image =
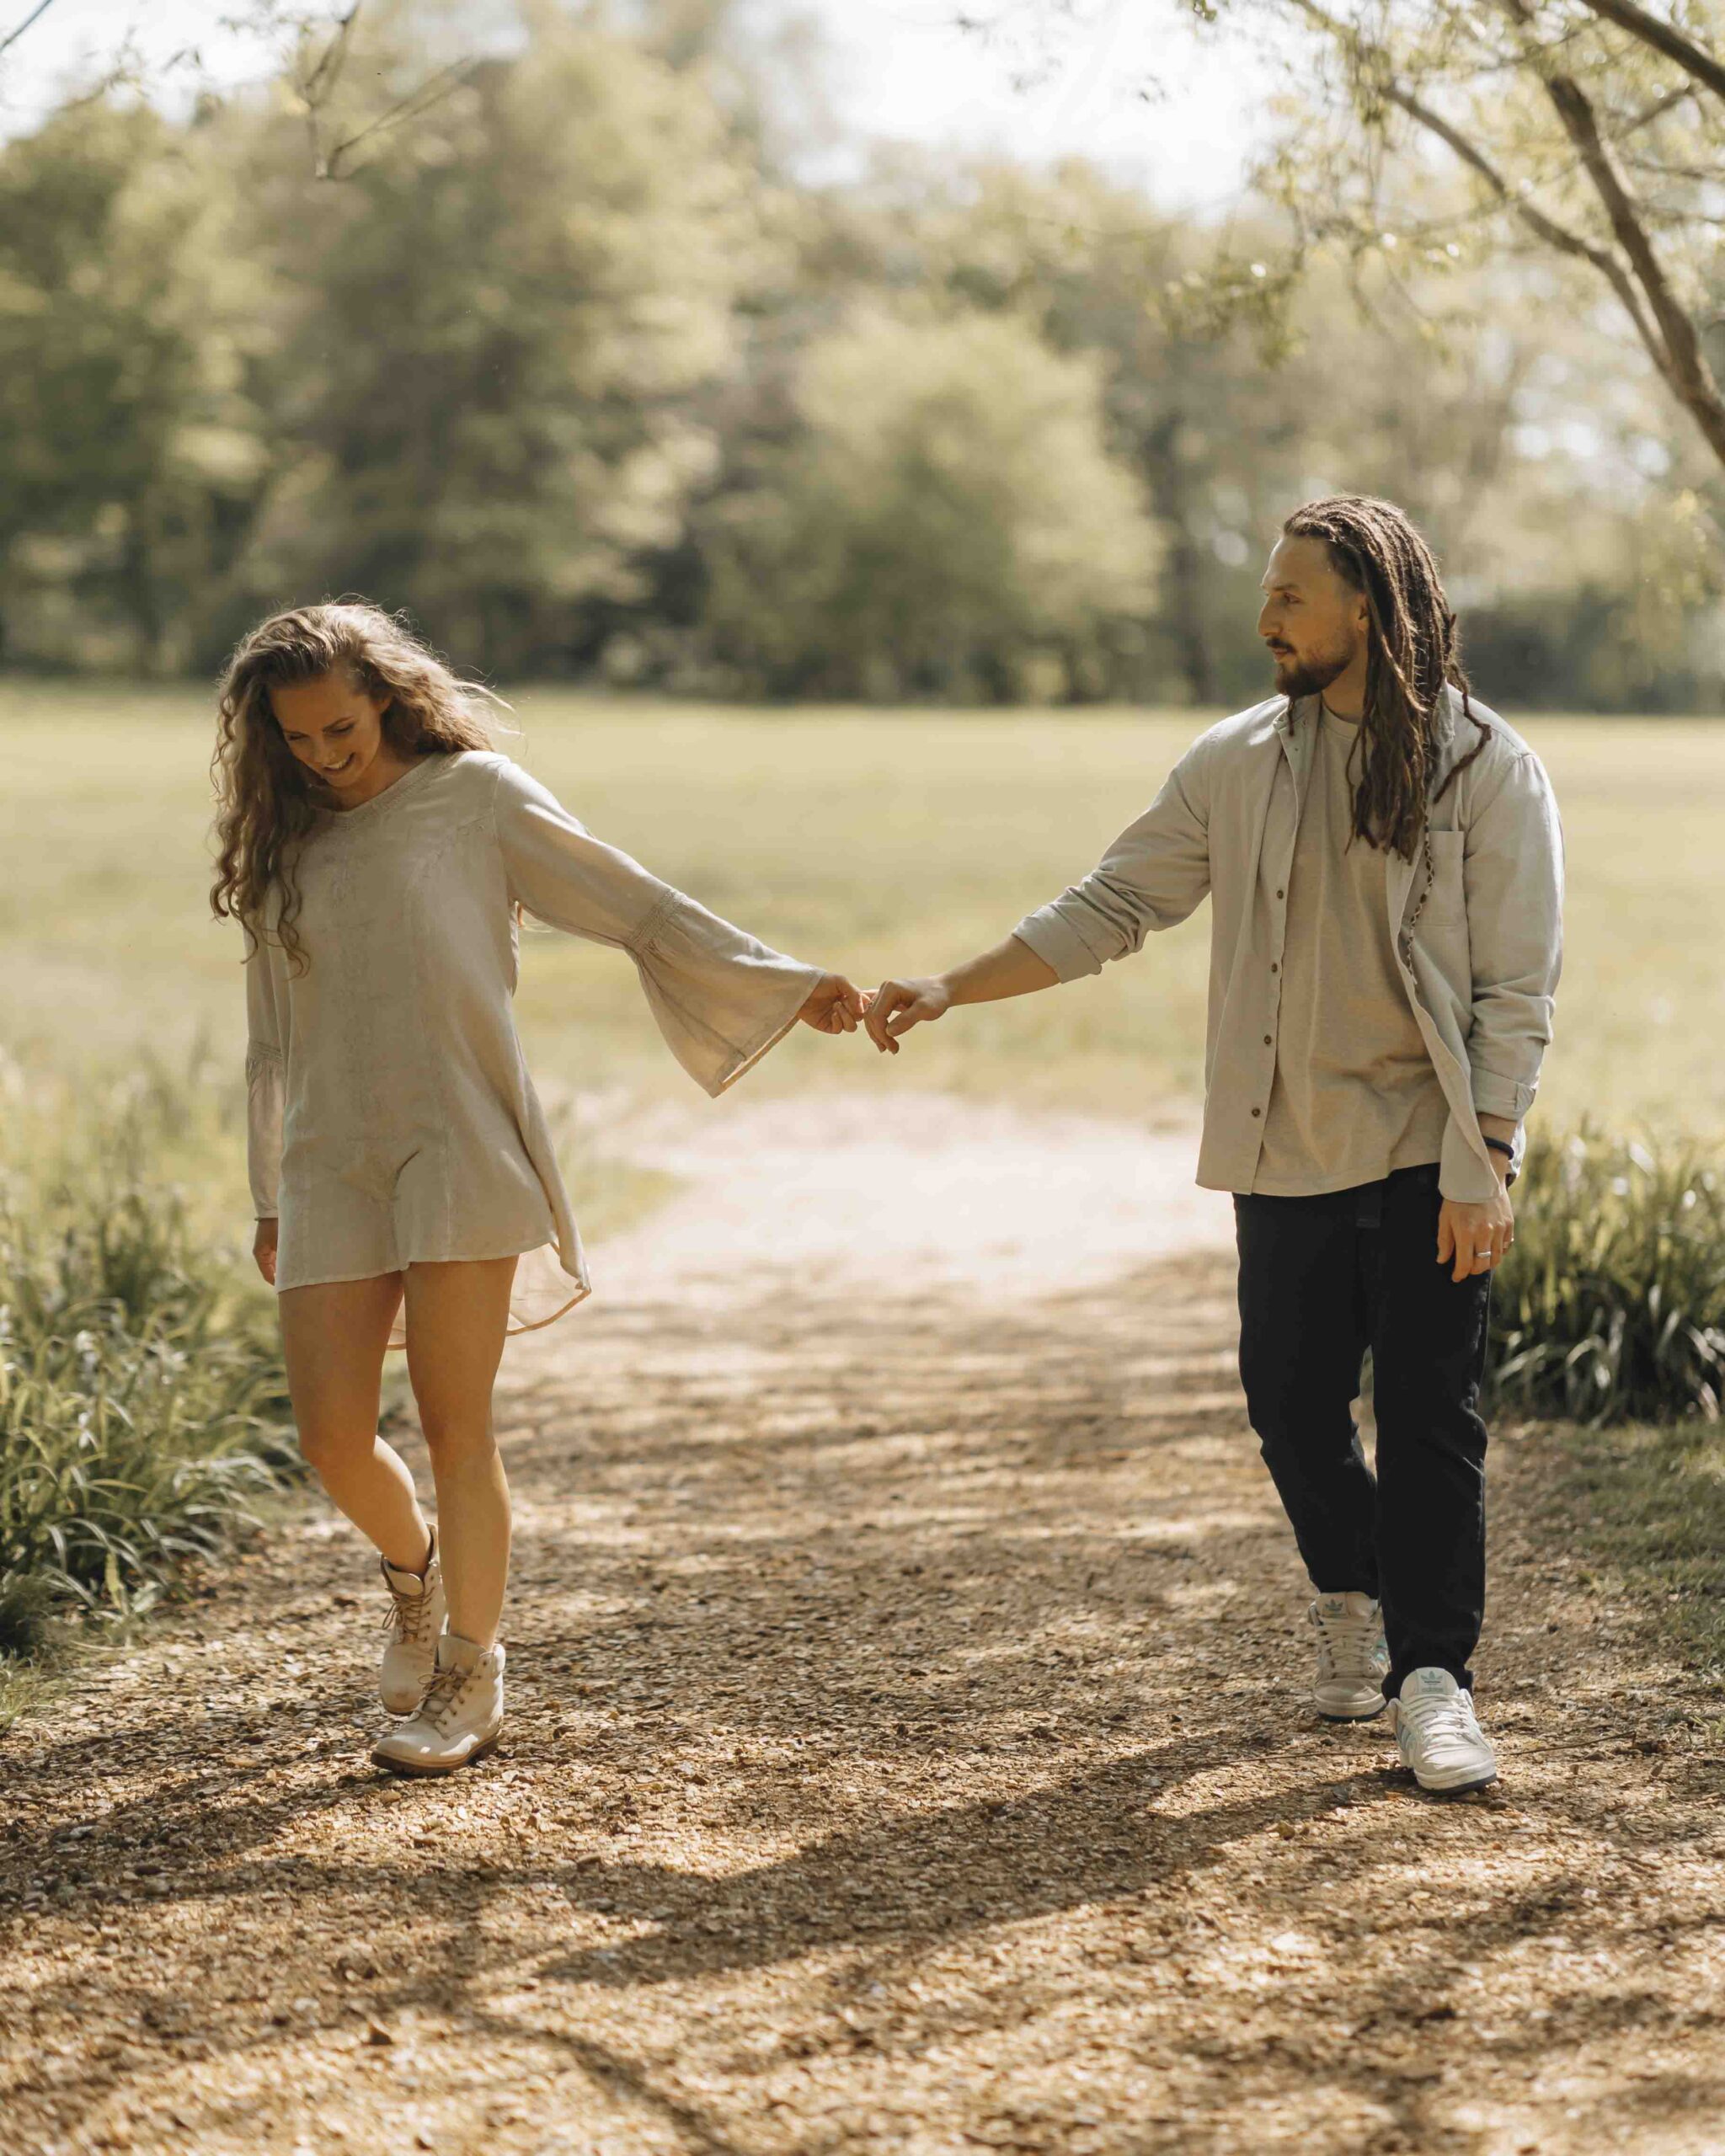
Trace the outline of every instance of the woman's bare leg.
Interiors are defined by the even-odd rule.
[[[407,1465],[377,1433],[383,1355],[403,1289],[402,1274],[392,1273],[360,1281],[324,1283],[286,1290],[278,1299],[288,1383],[302,1453],[334,1505],[399,1569],[419,1572],[427,1562],[430,1536]]]
[[[440,1520],[440,1550],[450,1630],[487,1649],[494,1643],[508,1573],[510,1541],[510,1497],[492,1427],[491,1394],[505,1340],[515,1258],[413,1265],[405,1273],[409,1369],[432,1465]]]

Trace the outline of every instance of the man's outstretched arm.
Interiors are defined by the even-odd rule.
[[[1169,927],[1187,918],[1209,892],[1207,765],[1214,730],[1187,750],[1147,810],[1117,838],[1096,870],[1049,905],[1027,916],[1001,944],[941,975],[884,982],[868,1013],[866,1028],[881,1051],[896,1052],[897,1038],[916,1024],[939,1017],[953,1004],[989,1001],[1021,995],[1101,971],[1103,964],[1140,949],[1147,932]]]
[[[937,1019],[954,1005],[1001,1000],[1055,986],[1060,976],[1016,936],[1010,936],[991,949],[938,975],[888,980],[883,984],[867,1011],[865,1027],[880,1051],[897,1054],[899,1037],[918,1023]]]

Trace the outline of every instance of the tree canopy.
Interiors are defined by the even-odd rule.
[[[97,87],[0,147],[0,649],[11,664],[206,671],[263,610],[351,590],[403,609],[468,667],[745,696],[1243,701],[1262,687],[1254,587],[1276,526],[1300,499],[1338,488],[1391,494],[1424,523],[1442,550],[1484,693],[1513,702],[1679,708],[1717,692],[1720,467],[1702,433],[1672,404],[1605,271],[1540,234],[1400,106],[1369,104],[1364,50],[1308,20],[1304,117],[1224,224],[1175,214],[1091,166],[860,149],[845,178],[807,178],[796,131],[816,105],[724,0],[651,0],[625,11],[559,0],[498,1],[513,35],[474,45],[469,0],[377,0],[340,36],[283,37],[272,81],[168,114],[122,82]],[[1492,106],[1483,51],[1439,35],[1474,13],[1433,3],[1392,9],[1398,67],[1459,125],[1471,98],[1502,157],[1552,158],[1537,211],[1583,228],[1585,174],[1565,168],[1531,77]],[[1685,216],[1649,224],[1706,342],[1706,188],[1669,177]],[[1675,99],[1642,132],[1674,175],[1685,110]],[[1578,13],[1566,66],[1630,33]],[[1648,95],[1674,91],[1679,62],[1648,47]]]

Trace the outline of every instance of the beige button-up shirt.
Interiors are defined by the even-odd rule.
[[[1279,1038],[1286,921],[1285,897],[1266,910],[1252,904],[1261,870],[1285,894],[1319,703],[1276,697],[1212,727],[1184,754],[1148,809],[1117,839],[1092,874],[1020,923],[1014,933],[1067,981],[1140,949],[1148,931],[1175,926],[1209,895],[1213,902],[1203,1133],[1197,1181],[1207,1187],[1250,1193],[1258,1171]],[[1440,1156],[1440,1187],[1447,1198],[1482,1201],[1498,1187],[1492,1157],[1477,1126],[1482,1113],[1520,1122],[1532,1104],[1551,1029],[1562,954],[1562,841],[1555,797],[1538,756],[1497,714],[1475,699],[1471,707],[1490,729],[1484,750],[1434,803],[1429,889],[1423,846],[1410,862],[1388,856],[1385,899],[1402,985],[1450,1109]],[[1480,738],[1451,690],[1439,714],[1438,782]]]

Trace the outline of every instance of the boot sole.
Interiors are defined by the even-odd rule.
[[[435,1764],[406,1761],[375,1748],[371,1756],[373,1764],[387,1771],[408,1778],[440,1778],[457,1772],[483,1759],[499,1747],[501,1735],[500,1732],[459,1759],[446,1764]]]

